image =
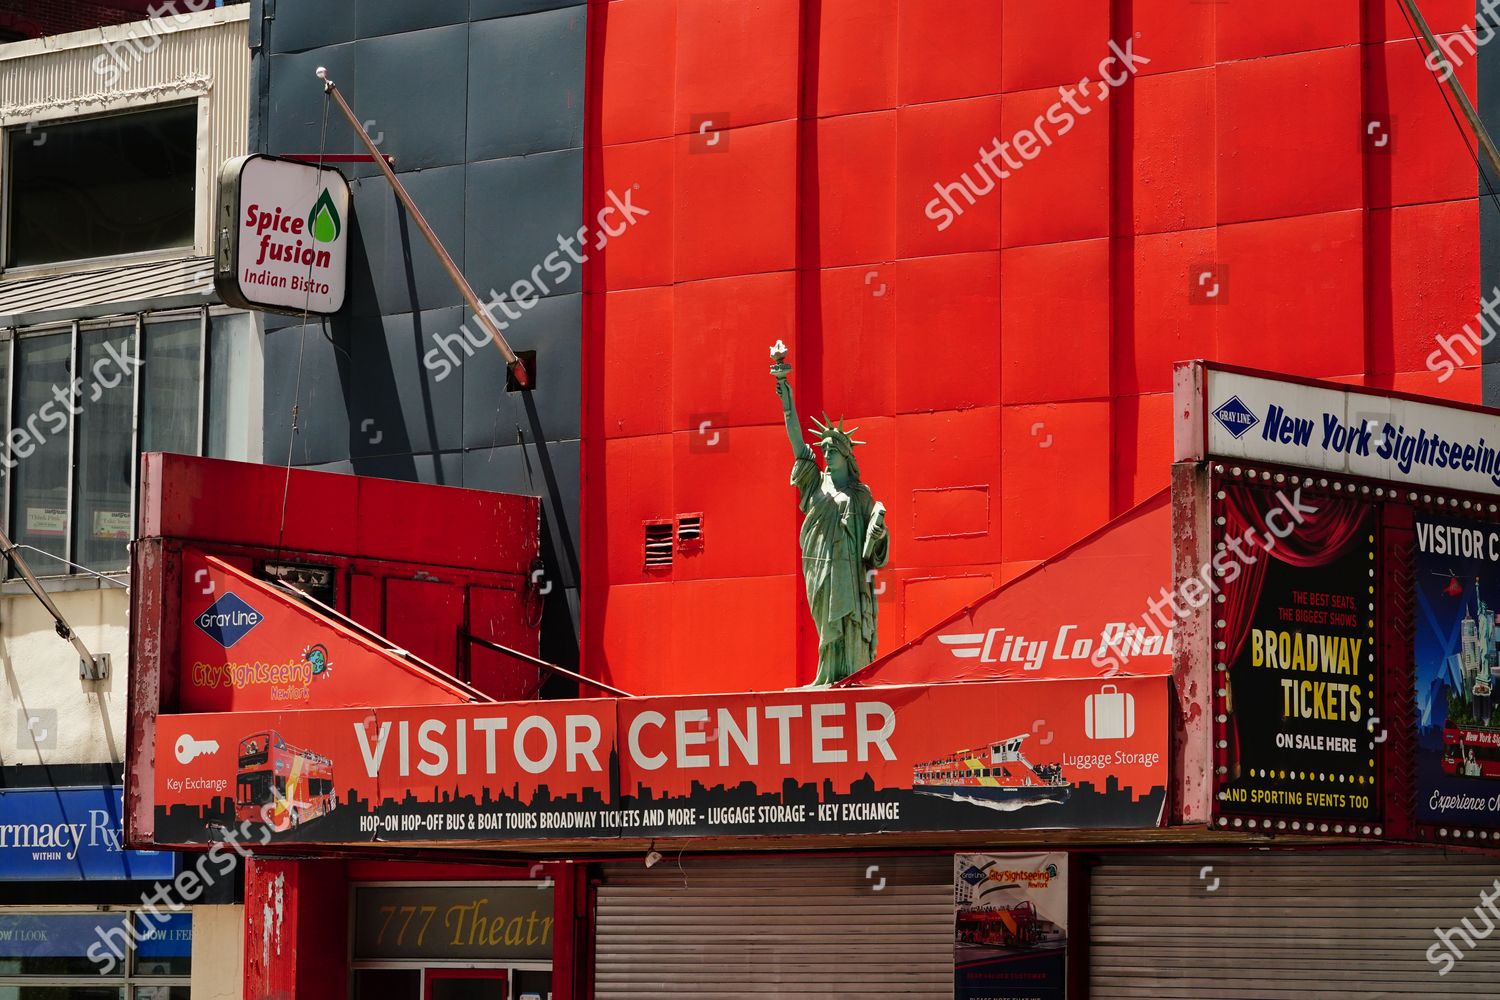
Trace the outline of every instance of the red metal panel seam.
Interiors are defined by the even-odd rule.
[[[823,350],[821,320],[821,259],[817,249],[821,220],[817,189],[818,147],[816,108],[819,76],[818,51],[821,28],[822,0],[801,0],[797,68],[797,130],[794,142],[794,307],[793,322],[797,337],[791,357],[798,373],[794,383],[798,396],[799,416],[820,412],[823,405]],[[804,587],[795,587],[797,620],[792,685],[799,685],[812,680],[813,668],[807,651],[817,649]],[[798,547],[797,536],[791,536],[783,544]],[[796,548],[795,566],[800,566],[800,547]]]
[[[1111,98],[1108,111],[1109,136],[1106,148],[1110,163],[1107,198],[1111,209],[1107,223],[1109,260],[1107,378],[1110,397],[1108,437],[1113,446],[1115,434],[1121,426],[1120,409],[1124,404],[1120,374],[1126,354],[1134,345],[1135,250],[1134,199],[1134,120],[1135,83],[1132,78]],[[1134,450],[1112,447],[1107,481],[1109,517],[1113,518],[1129,508],[1132,484],[1123,473],[1122,462],[1128,453],[1132,475],[1135,467]],[[1134,27],[1133,0],[1111,0],[1108,32],[1111,38],[1127,38]]]
[[[1364,315],[1363,320],[1363,363],[1364,381],[1369,382],[1376,361],[1375,332],[1373,323],[1375,298],[1378,293],[1375,272],[1375,252],[1371,211],[1372,172],[1378,163],[1368,147],[1366,129],[1373,106],[1371,88],[1371,60],[1381,54],[1375,46],[1385,44],[1372,38],[1370,19],[1362,14],[1360,21],[1360,97],[1362,113],[1360,118],[1361,198],[1362,269]],[[1393,251],[1395,229],[1391,227]],[[1392,369],[1397,368],[1393,353]],[[1394,252],[1389,255],[1394,266]]]
[[[603,407],[592,397],[603,392],[602,379],[596,379],[595,364],[602,365],[602,328],[608,295],[603,273],[593,254],[581,266],[582,307],[581,326],[579,481],[579,549],[582,563],[578,579],[579,625],[578,672],[602,680],[602,666],[590,663],[590,655],[594,648],[593,595],[608,587],[604,568],[607,540],[602,512],[607,506],[592,493],[606,490],[605,477],[591,478],[592,462],[603,460]],[[603,176],[603,155],[601,101],[603,85],[603,45],[610,4],[589,4],[585,8],[584,127],[582,176],[584,219],[594,210],[591,197],[596,181]],[[597,290],[591,286],[591,280],[600,281]]]

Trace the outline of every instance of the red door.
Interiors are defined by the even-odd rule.
[[[508,1000],[508,985],[505,971],[492,969],[447,969],[429,968],[424,970],[423,989],[424,1000]]]

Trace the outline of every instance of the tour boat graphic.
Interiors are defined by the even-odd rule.
[[[981,748],[961,750],[941,759],[917,764],[913,771],[913,790],[919,794],[959,801],[1005,811],[1036,805],[1063,803],[1069,798],[1072,785],[1062,777],[1060,763],[1032,764],[1021,751],[1021,744],[1031,734],[1024,734],[991,743]]]

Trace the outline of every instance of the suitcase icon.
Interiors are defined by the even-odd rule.
[[[1095,694],[1088,695],[1085,701],[1085,729],[1088,737],[1095,740],[1124,739],[1133,736],[1135,728],[1134,697],[1129,693],[1121,693],[1114,684],[1106,684]]]

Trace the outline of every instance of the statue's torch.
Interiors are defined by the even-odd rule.
[[[780,381],[785,381],[793,368],[784,360],[789,352],[785,344],[779,339],[770,349],[770,355],[772,362],[770,372]]]

